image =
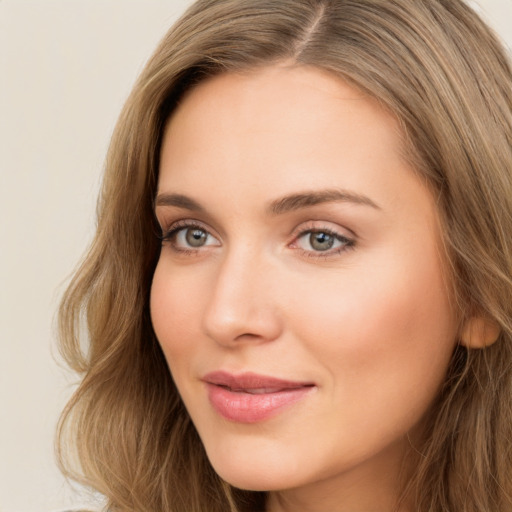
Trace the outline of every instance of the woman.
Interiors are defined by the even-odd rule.
[[[169,32],[139,78],[119,120],[108,156],[94,244],[61,303],[62,353],[84,379],[63,415],[60,430],[63,465],[78,455],[80,473],[67,472],[108,496],[109,510],[166,511],[471,511],[511,511],[511,389],[512,147],[512,72],[501,46],[476,14],[459,0],[261,0],[199,0]],[[82,320],[88,332],[88,348],[82,352]]]

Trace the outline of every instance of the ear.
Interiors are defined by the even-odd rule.
[[[461,344],[470,349],[480,349],[492,345],[498,338],[501,330],[498,324],[493,320],[487,317],[481,316],[471,316],[463,325],[460,338]]]

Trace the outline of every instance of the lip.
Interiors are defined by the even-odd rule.
[[[302,382],[285,380],[273,377],[265,376],[249,372],[236,375],[222,371],[210,372],[202,378],[207,387],[209,400],[215,411],[227,420],[240,423],[256,423],[269,419],[304,398],[317,387],[311,382]]]

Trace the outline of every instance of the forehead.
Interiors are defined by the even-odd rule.
[[[292,166],[294,180],[307,176],[320,179],[323,163],[326,168],[335,168],[341,165],[339,158],[342,151],[344,163],[356,167],[371,160],[382,159],[383,154],[399,159],[402,153],[402,135],[395,118],[380,106],[377,101],[330,73],[311,67],[277,65],[241,73],[223,74],[203,82],[187,93],[169,119],[165,130],[161,158],[161,184],[168,177],[178,181],[201,171],[205,179],[207,173],[217,168],[237,170],[231,179],[250,178],[250,170],[259,164],[261,172],[270,168],[276,178]]]
[[[278,117],[285,121],[293,119],[303,125],[310,123],[324,111],[327,103],[328,110],[336,104],[346,110],[372,110],[388,122],[394,122],[393,115],[385,110],[378,100],[370,96],[333,73],[323,69],[311,66],[283,63],[235,72],[224,73],[205,80],[186,91],[166,124],[173,124],[177,118],[181,124],[184,117],[214,115],[234,115],[243,125],[257,119],[251,115],[255,109],[262,113],[278,112],[275,107],[280,106]],[[304,117],[304,111],[310,109],[309,116]],[[282,110],[286,110],[286,118],[282,116]]]

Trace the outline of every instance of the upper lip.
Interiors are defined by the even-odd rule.
[[[247,372],[240,374],[232,374],[225,371],[215,371],[205,375],[202,380],[207,383],[225,387],[234,390],[252,390],[259,389],[278,390],[294,389],[302,387],[311,387],[315,384],[311,382],[286,380],[274,377],[261,375],[251,372]]]

